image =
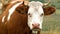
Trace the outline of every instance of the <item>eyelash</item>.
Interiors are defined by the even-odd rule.
[[[28,15],[31,17],[33,16],[29,13]],[[39,16],[43,16],[44,14],[43,13]]]
[[[31,17],[32,15],[29,13],[28,15]]]
[[[39,16],[43,16],[43,12],[42,14]]]

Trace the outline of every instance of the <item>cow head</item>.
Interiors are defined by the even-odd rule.
[[[50,1],[48,3],[44,4],[38,1],[33,1],[29,3],[29,7],[28,14],[28,26],[29,26],[31,30],[37,30],[42,29],[43,16],[49,15],[55,12],[55,8],[53,7],[42,8],[44,7],[42,6],[47,6],[48,5]]]

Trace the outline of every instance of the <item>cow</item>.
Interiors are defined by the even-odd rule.
[[[38,1],[32,1],[27,4],[23,1],[22,2],[20,1],[12,1],[6,5],[6,10],[5,8],[3,12],[0,16],[0,34],[32,34],[33,33],[40,34],[40,32],[42,28],[43,17],[49,15],[53,14],[55,11],[56,10],[55,7],[47,6],[49,7],[44,8],[45,5],[46,7],[49,3],[49,2],[45,4],[42,3]]]

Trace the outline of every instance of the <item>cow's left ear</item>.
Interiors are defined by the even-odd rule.
[[[56,10],[56,8],[52,6],[47,6],[49,7],[45,7],[43,8],[44,12],[45,17],[46,15],[50,15],[54,13]]]

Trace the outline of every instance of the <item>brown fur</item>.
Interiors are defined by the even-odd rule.
[[[44,12],[44,15],[49,15],[53,14],[56,10],[56,8],[51,6],[47,6],[49,7],[45,7],[43,8]]]
[[[5,11],[1,14],[0,19],[0,34],[31,34],[32,32],[28,26],[27,23],[27,16],[28,6],[27,6],[23,4],[19,5],[11,16],[10,20],[8,21],[7,22],[7,17],[9,13],[8,12],[9,9],[11,8],[12,4],[10,6],[9,4]],[[2,24],[2,18],[3,16],[7,16],[5,18],[5,20]],[[23,9],[24,10],[22,10],[22,9]],[[23,11],[23,14],[22,12]]]

